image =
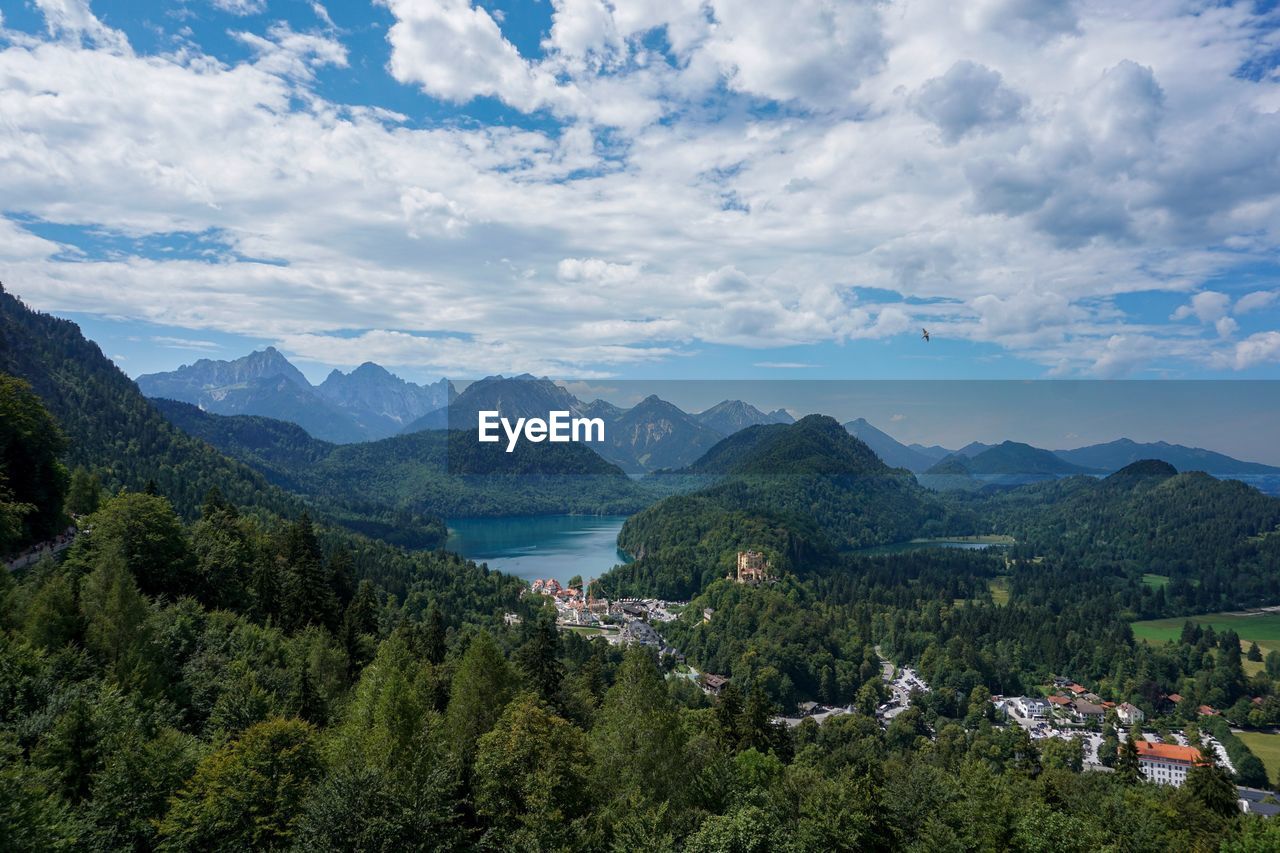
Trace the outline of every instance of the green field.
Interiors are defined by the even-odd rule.
[[[1202,625],[1210,625],[1217,631],[1228,629],[1234,630],[1240,637],[1245,650],[1251,642],[1256,642],[1264,654],[1272,650],[1280,650],[1280,613],[1252,613],[1235,612],[1227,613],[1206,614],[1188,617],[1177,617],[1131,623],[1135,638],[1146,642],[1158,644],[1177,639],[1180,635],[1184,623],[1189,620]]]
[[[1169,576],[1161,575],[1150,573],[1145,573],[1142,579],[1144,584],[1150,588],[1154,589],[1163,588],[1169,583]]]
[[[995,604],[1003,606],[1007,604],[1010,598],[1010,591],[1007,577],[1002,576],[989,580],[988,585],[990,590]]]
[[[1237,735],[1262,762],[1267,770],[1268,777],[1274,785],[1280,777],[1280,734],[1272,734],[1257,732],[1238,732]]]

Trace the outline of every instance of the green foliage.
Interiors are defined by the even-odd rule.
[[[559,717],[533,695],[525,692],[509,703],[493,729],[479,739],[474,770],[475,808],[486,827],[485,844],[500,849],[554,850],[591,848],[585,836],[592,807],[588,777],[589,759],[586,735],[565,720]]]
[[[507,702],[515,694],[516,676],[489,632],[481,631],[474,635],[459,663],[452,682],[446,716],[446,728],[451,742],[464,762],[471,762],[477,740],[494,726]]]
[[[61,429],[26,381],[0,373],[0,555],[6,555],[28,544],[49,539],[60,532],[65,523],[63,508],[68,482],[66,470],[59,458],[66,445]]]
[[[321,769],[315,742],[315,730],[308,724],[299,720],[273,719],[252,726],[241,736],[202,760],[188,783],[180,790],[160,827],[161,850],[197,850],[215,848],[275,849],[287,846],[295,834],[305,796]]]
[[[108,501],[85,521],[86,533],[77,539],[68,558],[73,566],[90,568],[111,555],[117,555],[143,592],[149,595],[164,595],[174,598],[192,592],[196,578],[186,531],[166,497],[141,493],[123,492]]]

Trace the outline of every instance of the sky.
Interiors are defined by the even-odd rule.
[[[0,0],[0,282],[34,307],[74,319],[131,376],[275,344],[313,378],[372,359],[413,380],[523,372],[587,379],[788,379],[1280,378],[1280,10],[1275,2],[948,0],[492,0],[168,0]]]

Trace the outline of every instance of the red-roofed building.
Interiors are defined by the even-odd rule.
[[[1174,693],[1175,694],[1170,694],[1167,698],[1169,702],[1177,704],[1182,702],[1183,698],[1180,694]]]
[[[1076,696],[1081,696],[1089,691],[1085,688],[1077,683],[1073,683],[1066,686],[1066,689]]]
[[[1057,695],[1050,696],[1046,699],[1052,705],[1060,707],[1065,707],[1070,705],[1071,701],[1068,697]]]
[[[1219,712],[1210,706],[1206,705],[1200,705],[1197,710],[1197,713],[1202,716],[1218,716]]]
[[[1144,775],[1149,781],[1178,787],[1185,783],[1187,774],[1192,767],[1205,764],[1198,749],[1191,747],[1138,740],[1136,744],[1140,766]]]

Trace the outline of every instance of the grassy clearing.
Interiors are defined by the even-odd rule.
[[[1280,734],[1272,734],[1257,732],[1238,732],[1237,735],[1262,762],[1267,770],[1268,777],[1274,784],[1280,777]]]
[[[1251,642],[1256,642],[1264,654],[1272,650],[1280,650],[1280,613],[1247,612],[1231,612],[1133,622],[1132,627],[1136,639],[1155,644],[1159,644],[1179,638],[1184,623],[1189,620],[1201,625],[1212,626],[1215,631],[1234,630],[1241,638],[1243,650],[1247,650]],[[1251,662],[1245,661],[1247,673]],[[1254,667],[1260,666],[1254,661]]]
[[[1003,606],[1009,602],[1011,594],[1008,583],[1008,578],[1002,576],[990,580],[988,584],[990,590],[995,604]]]
[[[1166,587],[1170,580],[1168,576],[1150,573],[1143,574],[1142,582],[1148,587],[1154,589],[1160,589]]]

